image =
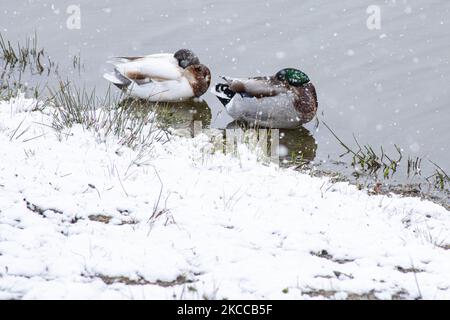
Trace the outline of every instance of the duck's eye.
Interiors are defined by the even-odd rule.
[[[278,80],[283,81],[287,80],[286,79],[286,74],[284,70],[283,70],[279,72],[278,72],[276,76]]]

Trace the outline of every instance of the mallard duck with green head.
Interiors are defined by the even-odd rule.
[[[298,69],[290,68],[285,68],[276,73],[274,76],[264,77],[244,78],[236,78],[222,77],[226,83],[219,83],[213,88],[212,93],[216,95],[225,107],[228,113],[233,119],[243,121],[256,126],[275,128],[295,128],[310,121],[315,117],[318,106],[317,96],[315,88],[306,74]]]

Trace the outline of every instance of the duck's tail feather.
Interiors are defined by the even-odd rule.
[[[121,89],[128,87],[132,82],[132,81],[127,78],[120,73],[117,69],[116,70],[115,68],[113,73],[105,73],[103,76],[106,80],[112,83]]]
[[[234,78],[227,76],[220,76],[220,78],[221,78],[225,81],[226,81],[227,84],[231,84],[234,80],[239,80],[238,78]]]
[[[220,83],[211,89],[212,93],[217,96],[217,97],[221,102],[224,106],[226,106],[234,96],[236,92],[234,92],[230,89],[228,84],[224,84]]]
[[[128,57],[122,56],[119,56],[115,57],[109,57],[109,60],[105,62],[110,64],[117,65],[123,63],[125,63],[135,61],[143,58],[142,56]]]

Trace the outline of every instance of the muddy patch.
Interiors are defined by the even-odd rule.
[[[171,281],[165,281],[159,280],[153,281],[149,281],[142,277],[135,279],[123,276],[111,276],[98,274],[90,278],[97,278],[102,280],[105,284],[110,285],[118,283],[128,285],[155,285],[163,287],[170,287],[179,285],[188,284],[194,283],[194,280],[189,279],[183,275],[179,275],[175,280]]]
[[[341,264],[350,263],[354,261],[354,259],[348,259],[336,258],[329,254],[327,250],[321,250],[317,252],[311,251],[310,254],[317,257],[326,259],[336,263]]]

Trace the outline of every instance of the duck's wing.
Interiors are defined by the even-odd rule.
[[[242,95],[246,95],[259,98],[266,97],[270,97],[287,91],[285,86],[271,78],[267,77],[260,77],[244,79],[245,78],[235,78],[223,77],[229,86],[229,89],[236,93],[238,93]]]
[[[115,58],[115,61],[110,61],[115,67],[115,71],[128,79],[138,83],[139,84],[147,83],[153,81],[157,81],[176,80],[181,78],[183,73],[183,68],[179,67],[178,62],[173,56],[173,54],[156,54],[140,57],[119,57]]]
[[[113,57],[107,62],[110,63],[114,64],[119,63],[124,63],[139,60],[145,57],[143,56],[128,56],[130,57],[124,56],[116,56],[118,57]]]

